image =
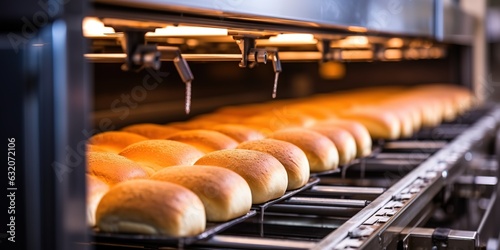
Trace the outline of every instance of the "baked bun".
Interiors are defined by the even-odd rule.
[[[332,141],[319,133],[303,128],[290,128],[288,129],[280,130],[270,135],[270,138],[289,142],[299,147],[305,154],[308,160],[311,172],[316,172],[330,170],[337,168],[339,161],[339,156],[336,148]]]
[[[109,189],[109,185],[97,177],[92,175],[86,174],[86,183],[87,193],[86,202],[87,220],[87,224],[92,227],[95,226],[96,220],[95,215],[97,207],[101,199],[104,195]]]
[[[354,137],[347,131],[341,128],[335,127],[330,127],[323,125],[316,125],[309,128],[310,129],[321,134],[325,136],[332,141],[335,145],[338,151],[339,157],[339,165],[344,165],[350,162],[356,158],[356,143]]]
[[[209,129],[225,134],[240,143],[243,142],[247,141],[263,139],[264,135],[256,129],[251,128],[246,126],[235,124],[220,124]]]
[[[305,153],[300,148],[289,142],[272,139],[263,139],[259,140],[249,141],[240,144],[237,148],[258,151],[269,154],[276,158],[284,166],[287,173],[288,181],[287,190],[293,190],[303,186],[309,181],[310,171],[309,164]]]
[[[162,169],[150,178],[150,179],[170,182],[180,185],[189,189],[197,195],[203,203],[205,207],[206,217],[208,221],[218,222],[227,221],[246,214],[250,210],[252,203],[252,197],[250,189],[246,181],[241,176],[230,170],[225,168],[212,166],[174,166]]]
[[[205,230],[206,220],[204,208],[203,204],[197,196],[188,189],[176,184],[161,181],[147,180],[134,180],[121,183],[115,186],[106,193],[99,203],[96,214],[97,220],[97,225],[101,231],[113,233],[134,233],[141,234],[162,235],[176,237],[194,236],[201,233]]]
[[[86,147],[86,151],[89,152],[110,152],[110,150],[108,148],[95,145],[89,144],[87,144]]]
[[[343,119],[355,120],[363,124],[368,130],[372,138],[381,139],[398,139],[401,134],[401,123],[396,115],[392,113],[385,110],[372,107],[366,107],[362,108],[358,108],[347,110],[337,115]]]
[[[165,167],[177,165],[191,165],[203,155],[203,153],[191,145],[175,141],[167,140],[149,140],[133,144],[124,149],[120,154],[121,155],[141,164],[149,167],[157,171]]]
[[[372,148],[372,140],[369,131],[360,123],[356,121],[348,120],[333,119],[325,121],[318,123],[318,126],[335,127],[344,129],[351,133],[356,143],[356,157],[363,157],[367,156],[371,154]]]
[[[127,158],[114,153],[106,152],[87,152],[87,172],[90,174],[98,177],[108,184],[113,185],[123,181],[132,179],[141,178],[145,178],[149,177],[147,171],[139,164]]]
[[[259,204],[281,197],[285,193],[288,183],[287,172],[281,163],[275,158],[268,154],[256,151],[240,149],[229,149],[211,152],[207,154],[198,160],[195,165],[210,165],[222,167],[232,170],[238,174],[246,180],[251,190],[252,196],[252,204]]]
[[[335,118],[335,115],[330,111],[328,109],[318,105],[304,103],[300,104],[290,105],[290,109],[298,110],[298,111],[314,118],[319,121],[324,120]]]
[[[122,131],[109,131],[107,132],[99,133],[89,138],[89,144],[97,146],[102,150],[107,150],[105,151],[111,152],[118,153],[126,147],[134,143],[146,140],[149,138],[136,134]]]
[[[189,130],[204,129],[212,127],[217,125],[221,123],[209,120],[189,120],[191,121],[178,122],[174,122],[166,124],[167,126],[175,128],[182,130]]]
[[[164,139],[173,134],[177,132],[182,131],[180,129],[163,125],[148,123],[144,123],[142,124],[137,124],[128,126],[122,129],[122,131],[133,133],[146,137],[150,139]]]
[[[312,126],[316,121],[314,118],[305,114],[291,109],[284,108],[280,109],[275,109],[272,111],[253,116],[243,121],[245,125],[256,126],[274,131],[287,128]]]
[[[218,150],[235,148],[238,144],[235,140],[230,137],[223,134],[215,131],[205,130],[200,129],[198,130],[191,130],[179,132],[172,135],[166,139],[184,143],[189,144],[197,148],[201,151],[206,153]],[[181,163],[177,165],[182,165]]]

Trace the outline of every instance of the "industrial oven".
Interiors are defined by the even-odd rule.
[[[17,150],[15,180],[5,191],[17,193],[16,243],[7,242],[8,234],[0,240],[19,249],[115,249],[120,248],[255,249],[497,249],[500,230],[498,212],[498,129],[500,110],[496,104],[486,101],[491,88],[488,84],[485,62],[484,20],[480,17],[483,5],[462,1],[430,0],[317,1],[285,0],[268,1],[216,0],[207,1],[181,0],[105,0],[83,1],[40,1],[37,5],[19,2],[6,8],[0,57],[6,78],[2,99],[7,103],[3,122],[5,138],[15,138]],[[365,87],[422,85],[430,83],[453,83],[469,88],[481,104],[454,121],[423,129],[410,138],[391,141],[375,141],[373,154],[329,173],[316,176],[306,188],[268,206],[259,207],[252,216],[214,227],[204,235],[183,239],[99,234],[86,226],[85,219],[85,144],[90,135],[140,122],[162,123],[185,120],[227,105],[256,103],[277,99],[288,99]],[[12,220],[7,216],[3,225]]]

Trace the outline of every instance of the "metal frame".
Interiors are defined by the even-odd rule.
[[[457,138],[444,148],[424,162],[417,168],[400,180],[357,214],[317,244],[313,249],[333,249],[340,245],[342,241],[348,239],[350,234],[359,227],[379,210],[383,208],[386,204],[395,199],[396,196],[411,183],[418,179],[423,179],[429,171],[442,174],[436,175],[431,183],[422,189],[418,197],[410,199],[387,223],[375,230],[370,236],[363,240],[361,247],[368,249],[381,249],[391,246],[395,248],[397,243],[398,238],[404,227],[411,226],[412,221],[421,209],[422,210],[444,185],[453,180],[459,173],[463,171],[463,165],[457,163],[463,160],[464,155],[471,150],[481,141],[487,138],[494,138],[500,118],[500,108],[497,107],[487,116],[478,121],[475,125]]]
[[[20,27],[10,27],[10,32],[26,39],[26,44],[1,48],[16,55],[16,60],[2,56],[3,65],[11,64],[15,71],[6,73],[8,85],[13,85],[7,89],[17,89],[12,93],[8,93],[5,99],[11,109],[19,114],[11,119],[3,117],[16,128],[9,137],[18,136],[17,144],[17,156],[18,160],[16,184],[18,189],[16,217],[20,228],[25,228],[25,232],[18,231],[15,245],[5,245],[7,249],[52,249],[56,250],[71,249],[84,249],[88,247],[78,243],[88,241],[86,220],[85,157],[85,144],[86,136],[82,133],[89,129],[89,115],[91,108],[89,73],[82,55],[86,52],[85,41],[82,35],[82,20],[87,8],[87,2],[79,0],[48,2],[57,6],[51,6],[50,13],[38,5],[26,7],[34,2],[23,1],[12,3],[10,7],[18,9],[30,9],[21,16],[9,16],[15,24],[18,20],[43,17],[45,13],[46,21],[36,27],[28,37]],[[8,75],[21,73],[14,77]]]
[[[348,29],[360,31],[369,31],[373,32],[426,37],[431,37],[433,33],[433,0],[415,1],[405,1],[365,0],[357,1],[327,0],[310,1],[298,0],[285,0],[267,1],[263,0],[249,1],[243,1],[239,0],[229,1],[222,0],[218,1],[174,0],[148,0],[144,1],[128,0],[113,1],[109,0],[97,0],[93,2],[119,6],[177,12],[199,15],[208,15],[215,18],[251,21],[285,24],[313,28],[327,28]]]

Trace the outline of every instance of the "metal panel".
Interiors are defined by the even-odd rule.
[[[465,133],[456,138],[454,141],[438,152],[423,163],[409,174],[405,176],[380,196],[336,230],[319,242],[314,249],[330,249],[334,248],[353,231],[377,211],[399,194],[407,185],[420,177],[425,175],[426,171],[431,170],[436,168],[443,169],[442,175],[437,178],[420,193],[418,197],[411,199],[409,203],[402,208],[392,219],[378,229],[369,237],[363,240],[362,246],[368,249],[383,248],[395,243],[394,241],[402,229],[409,224],[417,212],[422,210],[440,189],[444,185],[460,172],[460,164],[456,164],[458,161],[463,159],[463,155],[483,139],[491,137],[491,133],[495,132],[497,123],[500,118],[500,109],[496,108],[490,115],[483,118]]]
[[[433,0],[412,1],[408,0],[361,0],[357,1],[325,0],[308,1],[302,0],[276,0],[272,1],[260,0],[249,1],[237,0],[219,0],[207,1],[185,0],[147,0],[143,1],[131,0],[95,0],[94,3],[100,3],[146,9],[179,12],[215,17],[222,20],[227,18],[231,19],[264,22],[278,24],[290,24],[304,27],[319,28],[338,28],[347,30],[376,32],[404,35],[431,37],[433,33],[434,16],[433,11]],[[361,27],[363,29],[355,29]]]
[[[468,45],[472,44],[474,36],[474,28],[476,24],[474,17],[464,12],[464,11],[459,5],[459,1],[445,0],[436,0],[435,3],[435,38],[439,41]]]

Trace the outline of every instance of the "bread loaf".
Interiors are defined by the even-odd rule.
[[[86,199],[87,223],[91,227],[95,226],[96,222],[96,210],[99,203],[101,199],[104,195],[109,189],[109,185],[97,177],[92,175],[86,174],[86,186],[87,190]]]
[[[225,168],[212,166],[174,166],[162,169],[150,178],[150,179],[170,182],[180,185],[189,189],[197,195],[204,204],[207,221],[220,222],[227,221],[246,214],[250,210],[252,203],[252,197],[250,189],[246,181],[241,176],[230,170]]]
[[[317,126],[335,127],[344,129],[351,133],[356,143],[356,157],[363,157],[367,156],[371,153],[372,149],[372,140],[368,131],[362,124],[356,121],[335,119],[331,119],[317,124],[319,125]]]
[[[326,137],[316,132],[303,128],[291,128],[277,131],[269,136],[272,138],[289,142],[297,146],[305,153],[308,160],[311,172],[316,172],[330,170],[337,168],[339,161],[339,156],[335,145]]]
[[[264,135],[256,129],[250,128],[251,127],[235,124],[220,124],[209,129],[225,134],[240,143],[243,142],[247,141],[263,139]]]
[[[222,167],[232,170],[238,174],[246,180],[251,190],[253,204],[259,204],[281,197],[285,192],[288,184],[287,173],[282,164],[275,158],[268,154],[256,151],[240,149],[228,149],[213,152],[206,154],[195,163],[197,165],[210,165]]]
[[[95,145],[89,144],[87,144],[86,147],[86,151],[89,152],[111,152],[108,148]]]
[[[279,108],[272,111],[256,115],[247,119],[243,121],[245,125],[257,126],[268,129],[274,131],[281,129],[297,127],[304,127],[311,126],[317,121],[312,117],[304,114],[295,110],[290,109],[286,108]]]
[[[344,119],[353,120],[357,121],[363,124],[368,130],[372,138],[381,139],[397,139],[401,134],[401,123],[397,116],[385,110],[372,107],[367,107],[363,108],[359,108],[347,110],[337,114],[340,118]]]
[[[135,233],[140,234],[163,235],[177,237],[193,236],[201,233],[205,230],[206,222],[204,207],[199,198],[190,190],[179,185],[167,182],[150,180],[133,180],[118,184],[109,190],[102,198],[97,208],[96,216],[98,228],[103,232],[118,233]]]
[[[148,166],[156,171],[166,167],[177,165],[191,165],[203,155],[203,153],[191,145],[175,141],[167,140],[149,140],[137,143],[136,143],[129,146],[119,153],[119,154],[143,165]]]
[[[198,129],[200,130],[189,130],[176,133],[168,137],[167,139],[181,142],[192,145],[201,151],[206,153],[218,150],[235,148],[238,143],[230,137],[216,131],[204,130]]]
[[[341,128],[335,127],[328,127],[324,125],[315,125],[315,126],[308,128],[325,136],[332,141],[335,145],[339,155],[339,165],[344,165],[350,162],[355,159],[357,153],[356,150],[356,143],[354,137],[347,131]]]
[[[142,124],[137,124],[128,126],[122,129],[122,131],[133,133],[140,135],[141,135],[150,139],[164,139],[173,134],[182,130],[176,128],[163,125],[148,123],[144,123]]]
[[[105,151],[111,152],[118,153],[126,147],[134,143],[142,141],[149,139],[137,134],[121,131],[109,131],[107,132],[99,133],[89,138],[89,144],[97,146],[102,150],[107,150]]]
[[[305,153],[299,148],[293,144],[288,142],[272,139],[263,139],[250,141],[239,144],[238,149],[244,149],[258,151],[269,154],[276,158],[284,166],[287,173],[288,181],[287,190],[293,190],[303,186],[309,181],[310,171],[309,164]]]
[[[104,181],[109,185],[113,185],[126,180],[141,178],[145,178],[149,177],[147,171],[139,164],[135,162],[117,154],[108,152],[87,152],[87,172],[90,174],[98,177]]]

